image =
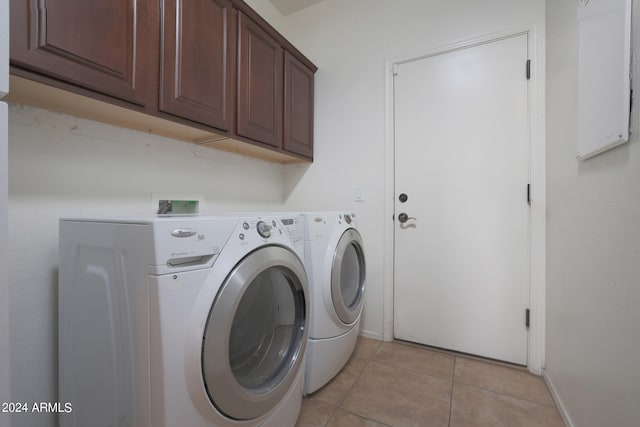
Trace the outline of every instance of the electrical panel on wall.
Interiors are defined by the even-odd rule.
[[[578,0],[579,40],[578,101],[578,130],[577,157],[582,160],[589,158],[629,140],[629,122],[631,95],[630,74],[631,32],[631,0]]]

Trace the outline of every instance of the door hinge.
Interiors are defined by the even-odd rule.
[[[393,76],[397,76],[398,74],[398,65],[399,64],[396,63],[392,64],[392,72]]]
[[[525,320],[525,324],[526,328],[529,328],[530,326],[530,309],[528,308],[526,309]]]
[[[530,206],[531,202],[531,185],[529,184],[527,184],[527,202]]]
[[[530,80],[531,76],[531,61],[530,59],[526,61],[526,79],[529,80]]]

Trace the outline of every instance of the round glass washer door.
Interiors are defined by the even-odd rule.
[[[351,324],[356,321],[361,311],[364,300],[365,280],[365,260],[361,236],[356,229],[350,228],[343,233],[336,247],[334,254],[331,273],[331,295],[334,308],[339,319],[346,324]]]
[[[304,266],[296,255],[281,246],[265,246],[254,251],[241,260],[227,277],[220,289],[210,311],[204,332],[202,352],[202,370],[204,384],[211,402],[223,415],[236,420],[248,420],[257,418],[267,413],[279,403],[290,388],[300,368],[308,336],[308,304],[306,299],[307,281]]]

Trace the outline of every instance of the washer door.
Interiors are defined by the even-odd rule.
[[[362,309],[365,284],[365,262],[362,239],[356,229],[348,229],[342,235],[336,247],[333,259],[331,274],[331,295],[334,308],[340,320],[346,324],[351,324],[356,321]]]
[[[304,268],[298,257],[287,249],[277,246],[266,246],[252,252],[239,262],[223,283],[210,311],[204,332],[202,352],[202,368],[204,384],[210,400],[223,415],[236,420],[247,420],[257,418],[267,413],[279,403],[291,386],[300,369],[308,334],[308,305],[306,299],[307,280]]]

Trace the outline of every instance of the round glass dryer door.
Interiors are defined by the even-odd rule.
[[[265,246],[249,254],[234,268],[221,287],[210,311],[203,338],[202,359],[203,381],[211,401],[222,414],[235,420],[250,420],[264,415],[278,404],[290,388],[301,366],[308,333],[308,305],[306,299],[307,280],[304,268],[298,257],[289,250],[276,246]]]
[[[331,274],[331,291],[333,306],[340,320],[346,324],[351,324],[356,321],[362,309],[365,285],[365,263],[363,245],[360,235],[356,229],[348,229],[341,237],[337,245],[334,255]]]

